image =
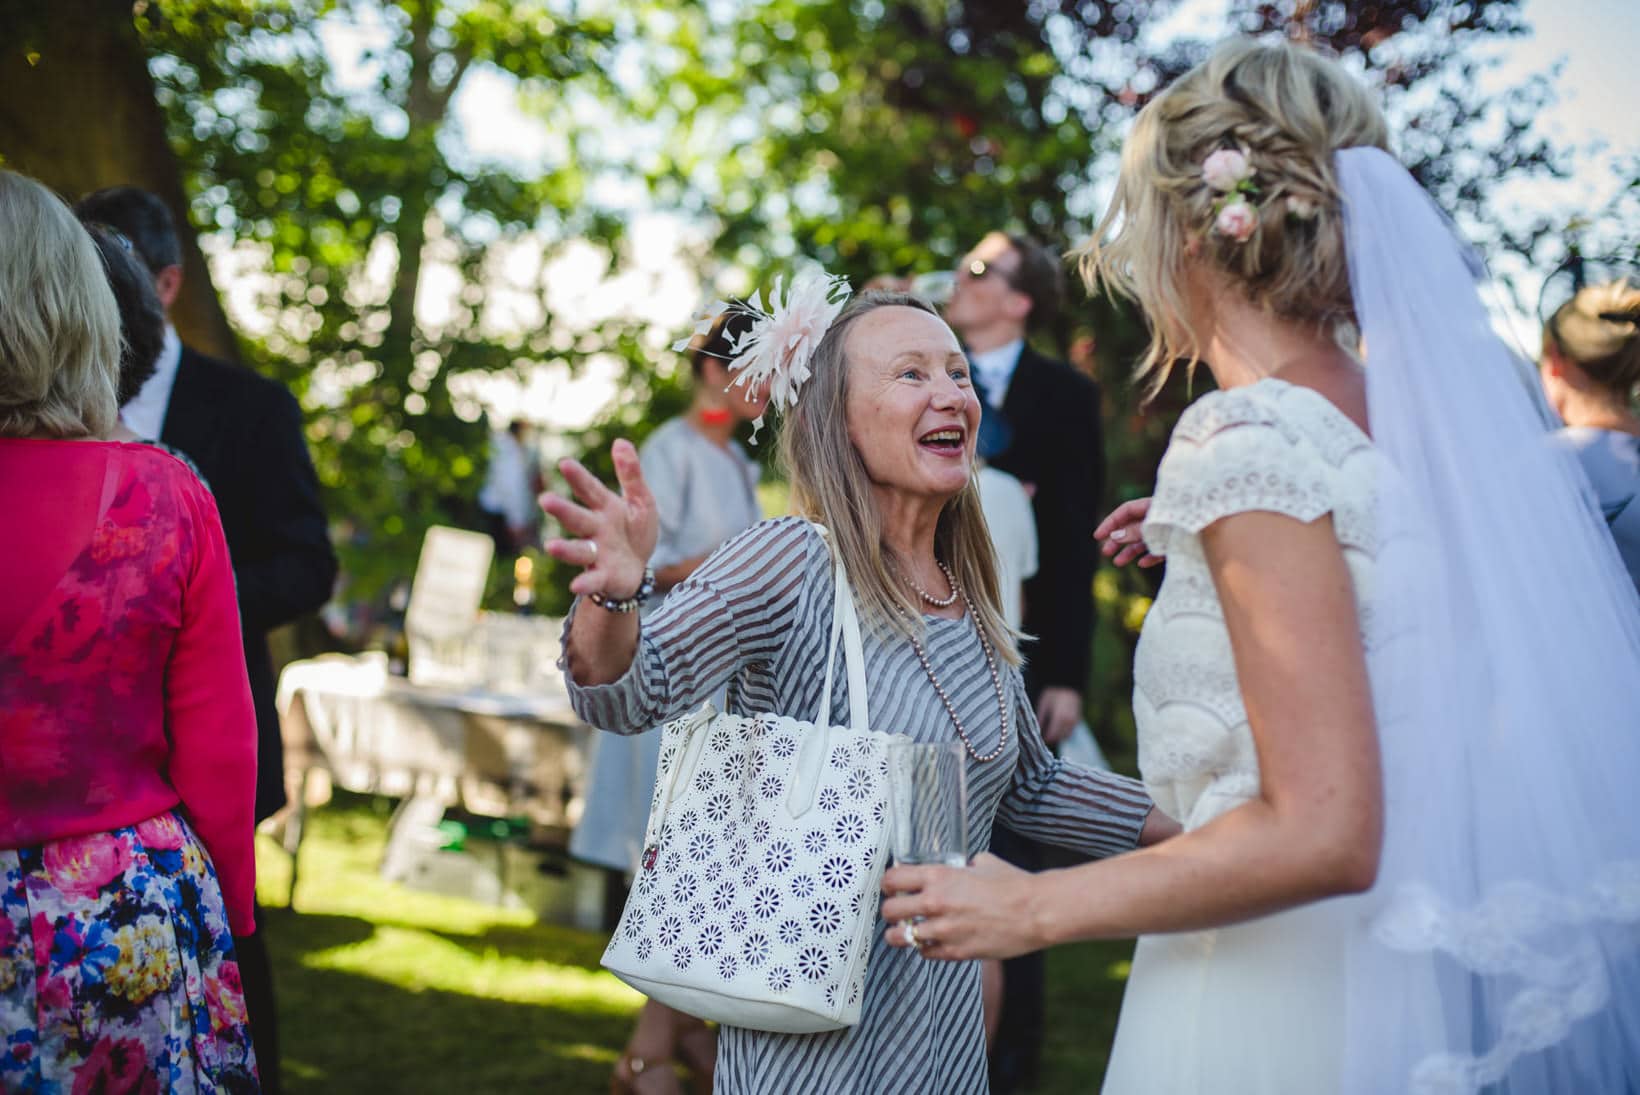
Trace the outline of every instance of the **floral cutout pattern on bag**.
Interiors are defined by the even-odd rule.
[[[681,1011],[736,1026],[796,1033],[836,1029],[857,1023],[876,926],[880,879],[886,864],[888,789],[887,745],[901,737],[867,730],[863,650],[851,592],[840,562],[834,564],[836,594],[826,678],[818,716],[811,722],[770,714],[742,717],[719,712],[711,705],[666,724],[644,854],[633,888],[602,963],[634,988]],[[833,668],[840,633],[849,677],[850,727],[828,726]]]

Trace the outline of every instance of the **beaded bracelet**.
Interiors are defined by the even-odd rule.
[[[616,599],[597,592],[589,594],[589,600],[602,609],[617,613],[629,613],[636,610],[647,601],[655,586],[655,575],[653,569],[646,567],[638,589],[632,596],[624,599]]]

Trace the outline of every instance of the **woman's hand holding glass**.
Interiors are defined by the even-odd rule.
[[[611,450],[620,493],[611,490],[576,460],[562,460],[558,467],[578,503],[558,494],[546,493],[539,498],[544,511],[575,539],[549,539],[544,548],[551,556],[583,570],[570,583],[571,592],[581,596],[598,593],[617,600],[629,597],[639,588],[659,533],[656,506],[645,482],[635,447],[625,439],[616,441]]]
[[[1007,958],[1041,949],[1050,942],[1036,921],[1033,876],[987,853],[976,856],[968,866],[896,865],[884,874],[881,915],[890,925],[885,940],[894,947],[916,947],[924,958],[946,960]]]
[[[1023,932],[1018,914],[1007,910],[1026,900],[1029,875],[988,854],[967,863],[966,755],[961,744],[950,741],[935,743],[898,742],[890,746],[890,843],[895,865],[884,875],[882,915],[892,926],[886,936],[892,946],[916,948],[923,957],[946,959],[1007,956],[1038,949]],[[998,916],[1013,925],[993,923]]]

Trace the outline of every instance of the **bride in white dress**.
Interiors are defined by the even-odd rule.
[[[1183,834],[1149,850],[1032,876],[983,856],[966,869],[897,867],[884,878],[889,941],[937,960],[1004,956],[1075,939],[1140,936],[1104,1088],[1107,1093],[1640,1092],[1640,808],[1630,786],[1640,755],[1640,609],[1608,535],[1545,436],[1525,379],[1489,331],[1461,251],[1431,203],[1387,152],[1388,130],[1368,93],[1338,65],[1298,46],[1229,42],[1143,110],[1126,147],[1115,202],[1085,260],[1091,277],[1135,296],[1153,323],[1146,369],[1158,383],[1178,358],[1206,363],[1219,387],[1180,417],[1148,503],[1130,504],[1101,526],[1117,559],[1165,557],[1167,572],[1136,649],[1134,701],[1141,772],[1158,806],[1182,822]]]

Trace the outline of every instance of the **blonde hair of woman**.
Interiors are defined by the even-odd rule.
[[[0,248],[0,327],[0,435],[68,439],[106,436],[115,424],[121,320],[93,241],[65,203],[39,183],[0,168],[0,223],[30,224],[32,231],[10,236]]]
[[[1542,374],[1551,404],[1568,426],[1593,426],[1640,434],[1640,414],[1635,414],[1634,399],[1640,384],[1640,287],[1625,278],[1585,287],[1555,311],[1544,329]]]

